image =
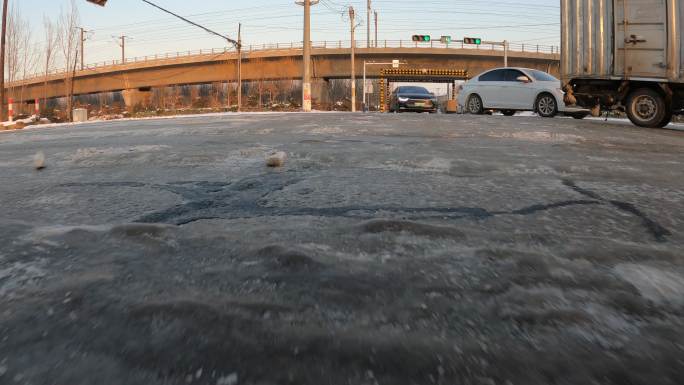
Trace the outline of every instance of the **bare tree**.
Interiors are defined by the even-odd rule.
[[[22,101],[24,100],[25,83],[19,81],[27,78],[36,71],[37,57],[37,50],[32,38],[32,28],[28,19],[24,18],[19,11],[15,4],[10,10],[8,16],[6,42],[6,51],[7,77],[11,84],[10,95]],[[18,104],[20,114],[23,104]]]
[[[24,24],[25,32],[23,33],[21,42],[22,48],[22,53],[20,59],[21,75],[22,79],[26,79],[37,72],[38,62],[38,46],[34,44],[32,36],[32,28],[28,19]],[[20,95],[19,100],[24,100],[26,88],[25,82],[23,82],[20,89]]]
[[[64,78],[65,92],[67,104],[67,120],[72,121],[74,80],[78,59],[79,35],[77,29],[79,22],[79,15],[75,0],[71,0],[68,9],[62,9],[58,23],[58,41],[64,63],[65,71]]]
[[[22,48],[21,43],[24,39],[23,36],[26,32],[25,23],[19,12],[15,6],[12,6],[8,13],[7,29],[6,36],[6,59],[7,77],[12,87],[9,94],[13,97],[16,97],[15,92],[15,82],[17,81],[20,68],[20,59],[22,55]]]
[[[47,107],[47,100],[48,92],[47,87],[49,74],[53,66],[55,59],[58,42],[57,26],[48,18],[44,17],[43,23],[44,25],[45,43],[43,55],[44,65],[44,96],[42,106]]]

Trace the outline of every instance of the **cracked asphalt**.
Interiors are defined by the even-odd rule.
[[[166,119],[91,123],[0,133],[0,384],[208,384],[212,385],[341,384],[367,385],[404,384],[540,385],[555,384],[681,384],[684,362],[684,131],[636,129],[625,122],[521,117],[441,115],[317,114],[234,114]],[[289,154],[283,168],[266,168],[266,157],[277,150]],[[46,169],[33,169],[33,156],[43,150]]]

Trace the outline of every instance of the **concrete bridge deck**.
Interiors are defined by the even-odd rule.
[[[134,91],[166,86],[200,84],[219,82],[235,82],[237,77],[237,53],[233,51],[213,50],[185,55],[154,55],[128,62],[91,66],[75,72],[74,94],[79,95],[128,90]],[[358,78],[363,74],[363,61],[389,61],[397,59],[407,62],[407,67],[428,68],[466,69],[472,77],[485,70],[503,65],[503,51],[494,47],[477,49],[456,47],[394,46],[396,47],[358,48],[355,72]],[[243,52],[242,81],[301,79],[302,55],[301,47],[276,47]],[[340,45],[313,46],[312,53],[314,83],[335,79],[350,79],[350,49]],[[16,102],[30,102],[37,98],[51,98],[66,96],[65,72],[43,75],[7,84]],[[558,74],[560,58],[558,53],[509,51],[509,65],[539,69]],[[382,66],[368,66],[368,77],[377,78]]]

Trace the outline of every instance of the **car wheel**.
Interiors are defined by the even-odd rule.
[[[654,90],[646,88],[636,90],[629,95],[627,102],[627,114],[631,122],[637,126],[649,128],[661,128],[667,125],[671,121],[672,113],[666,104],[664,97]]]
[[[558,108],[556,100],[554,96],[550,94],[545,93],[540,95],[537,99],[535,106],[536,112],[542,117],[547,118],[551,118],[555,116],[558,112]]]
[[[514,110],[503,110],[502,113],[505,116],[514,116],[516,113],[516,111]]]
[[[467,111],[471,114],[479,115],[483,113],[483,105],[482,100],[479,96],[479,95],[474,94],[476,95],[471,95],[468,100],[467,107]]]

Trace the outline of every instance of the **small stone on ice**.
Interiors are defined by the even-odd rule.
[[[284,164],[287,157],[286,153],[284,152],[280,151],[270,155],[267,159],[267,166],[270,167],[282,167]]]
[[[43,152],[39,151],[35,154],[34,159],[34,165],[36,169],[37,170],[41,170],[45,168],[45,156]]]
[[[216,385],[237,385],[238,381],[238,377],[237,373],[233,373],[229,375],[224,377],[220,377],[217,381]]]

